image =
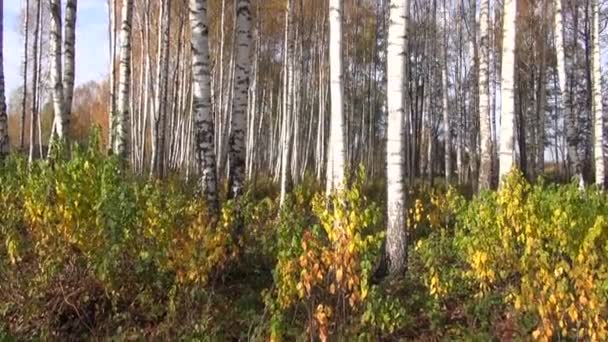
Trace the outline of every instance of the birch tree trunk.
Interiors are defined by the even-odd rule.
[[[345,165],[344,127],[343,74],[343,63],[342,26],[343,3],[342,0],[329,0],[329,7],[330,39],[329,47],[330,63],[330,85],[331,107],[330,142],[330,152],[331,156],[327,162],[332,164],[328,166],[328,170],[331,170],[331,174],[328,174],[329,179],[328,188],[329,192],[336,190],[340,190],[344,187]]]
[[[193,93],[192,114],[194,118],[195,140],[195,149],[196,161],[201,172],[200,187],[207,200],[209,206],[213,212],[217,211],[218,205],[215,149],[214,144],[214,122],[211,111],[211,74],[209,62],[209,42],[208,5],[207,0],[190,0],[190,13],[192,57]]]
[[[116,65],[115,61],[116,57],[117,29],[116,0],[107,0],[108,11],[109,51],[109,61],[110,65],[109,69],[110,75],[109,79],[110,85],[110,89],[108,109],[108,145],[113,147],[114,133],[114,126],[113,128],[114,117],[116,113]]]
[[[245,175],[246,143],[245,145],[246,120],[247,107],[248,103],[249,77],[251,65],[250,54],[252,37],[251,32],[251,20],[252,20],[250,0],[237,0],[236,5],[236,51],[235,62],[236,64],[234,80],[234,96],[232,109],[231,128],[229,143],[229,198],[237,198],[242,194],[244,187]]]
[[[291,37],[291,24],[293,19],[292,12],[292,0],[287,0],[286,6],[284,54],[283,81],[283,108],[282,110],[283,116],[281,131],[281,178],[280,205],[283,206],[288,189],[289,183],[289,165],[291,145],[291,136],[290,131],[292,113],[293,95],[291,92],[290,81],[293,74],[293,64],[292,62],[294,46],[294,41]]]
[[[387,139],[387,231],[386,247],[387,268],[390,275],[400,275],[405,272],[406,264],[406,251],[407,241],[405,225],[406,221],[406,196],[404,186],[405,172],[404,168],[405,164],[405,132],[404,132],[406,100],[405,83],[406,85],[407,29],[408,1],[394,0],[390,4],[387,52],[387,100],[388,116]]]
[[[445,167],[445,178],[446,184],[450,184],[452,173],[452,140],[450,120],[448,105],[448,62],[449,58],[448,45],[448,28],[446,0],[444,0],[444,24],[443,31],[444,29],[443,54],[442,81],[442,105],[443,117],[444,145],[445,153],[444,157]]]
[[[515,59],[517,0],[504,0],[503,7],[503,42],[501,82],[501,120],[499,152],[499,178],[502,185],[503,178],[512,170],[514,164],[514,139],[515,109],[514,86]]]
[[[50,0],[51,25],[50,38],[51,75],[51,79],[53,96],[53,105],[55,116],[54,121],[57,134],[60,140],[67,141],[69,125],[69,117],[65,109],[64,90],[62,76],[62,21],[61,0]]]
[[[38,152],[40,157],[43,157],[42,136],[42,130],[41,119],[39,114],[41,105],[43,101],[43,82],[41,81],[43,78],[42,68],[43,62],[43,51],[42,47],[43,37],[45,37],[45,32],[43,22],[45,6],[41,4],[43,0],[38,0],[38,10],[37,26],[39,30],[37,39],[38,43],[37,68],[38,80],[34,85],[36,88],[37,95],[34,102],[35,110],[33,114],[37,119],[35,124],[37,128],[38,142]]]
[[[71,116],[73,94],[74,90],[75,68],[75,31],[77,15],[77,0],[66,0],[66,10],[64,44],[64,70],[63,81],[65,105],[65,110],[67,117]]]
[[[147,144],[149,121],[149,116],[151,105],[150,93],[151,89],[151,44],[150,19],[150,4],[149,0],[145,0],[144,23],[144,31],[146,51],[144,65],[146,72],[145,71],[144,81],[143,96],[143,107],[142,130],[140,133],[140,138],[142,149],[142,156],[139,169],[143,172],[148,149]]]
[[[167,113],[167,90],[169,66],[169,51],[170,19],[169,21],[170,2],[166,0],[162,0],[159,4],[159,25],[157,65],[156,81],[155,104],[154,116],[152,128],[152,153],[150,175],[156,175],[162,178],[164,174],[164,130],[163,128]]]
[[[25,0],[24,5],[24,9],[23,32],[24,38],[22,66],[23,85],[21,103],[20,137],[20,150],[24,151],[25,147],[25,135],[26,115],[28,80],[28,65],[29,57],[28,59],[29,41],[29,0]]]
[[[489,13],[490,9],[489,0],[482,0],[480,10],[480,38],[479,93],[480,135],[481,159],[479,179],[479,188],[483,190],[491,188],[492,172],[492,136],[490,122],[489,63],[489,23],[490,25]]]
[[[576,124],[573,112],[566,114],[567,102],[566,92],[567,86],[567,81],[565,61],[564,36],[564,31],[562,11],[562,0],[554,0],[555,14],[555,42],[560,95],[559,112],[565,115],[565,119],[567,135],[568,154],[570,162],[570,166],[573,170],[581,188],[584,188],[584,180],[578,150],[578,139],[575,126]]]
[[[474,192],[478,191],[479,186],[478,182],[480,178],[479,169],[479,128],[480,121],[479,110],[480,108],[478,95],[480,94],[479,87],[479,48],[477,40],[478,32],[476,15],[477,11],[477,0],[471,0],[469,32],[470,38],[469,58],[471,58],[470,69],[468,79],[469,88],[467,92],[468,96],[469,125],[468,130],[470,144],[468,153],[469,161],[469,178]],[[485,105],[489,108],[489,102]]]
[[[598,0],[591,0],[592,20],[592,66],[593,70],[592,89],[593,118],[594,136],[594,147],[595,177],[597,186],[603,190],[605,186],[604,145],[603,139],[604,133],[602,93],[602,81],[601,68],[599,28],[600,24],[600,17]]]
[[[38,108],[39,86],[39,58],[38,60],[40,37],[40,26],[42,13],[41,6],[41,0],[37,0],[36,13],[36,21],[34,29],[33,58],[34,65],[33,66],[32,91],[31,112],[30,131],[29,142],[30,140],[29,153],[29,163],[32,164],[34,157],[36,142],[36,134],[38,119]],[[41,140],[37,142],[41,145]]]
[[[538,85],[537,104],[537,124],[538,130],[536,136],[537,141],[536,162],[536,175],[539,176],[543,174],[545,161],[544,157],[545,147],[545,139],[546,135],[545,130],[545,122],[547,99],[546,95],[547,89],[547,65],[546,61],[547,45],[546,41],[547,31],[546,22],[543,20],[541,28],[541,34],[538,40],[541,49],[540,54],[539,79]],[[545,13],[547,9],[547,1],[542,1],[542,8]]]
[[[3,46],[3,42],[4,34],[3,36],[4,9],[3,11],[4,5],[3,0],[0,0],[0,162],[8,155],[9,151],[8,119],[7,114],[7,109],[5,97],[5,84],[4,69]]]
[[[226,0],[221,0],[220,32],[219,41],[219,64],[215,64],[218,70],[218,86],[215,115],[215,126],[219,134],[215,134],[215,144],[217,160],[217,171],[216,173],[220,171],[222,163],[222,140],[223,136],[222,132],[222,119],[225,115],[223,110],[224,106],[223,102],[224,96],[224,55],[225,33],[225,4]]]
[[[130,104],[129,106],[131,79],[132,35],[133,0],[123,0],[120,40],[121,47],[120,52],[119,79],[117,109],[114,122],[112,126],[115,131],[113,141],[113,152],[125,163],[128,159],[128,131],[130,116]]]

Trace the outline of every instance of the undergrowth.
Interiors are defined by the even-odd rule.
[[[260,178],[238,202],[225,202],[218,217],[211,217],[194,190],[179,180],[149,181],[119,171],[118,161],[101,153],[96,138],[87,147],[73,147],[71,160],[37,161],[31,166],[20,156],[11,156],[0,168],[0,339],[81,339],[298,340],[304,338],[327,340],[335,338],[367,340],[388,339],[467,339],[606,340],[608,297],[608,207],[605,194],[595,190],[580,191],[575,185],[528,184],[518,172],[511,175],[499,192],[485,192],[469,201],[455,190],[418,186],[408,193],[407,230],[411,241],[406,277],[382,281],[373,278],[382,255],[384,236],[384,209],[378,193],[380,187],[367,180],[362,169],[350,187],[328,199],[313,179],[307,179],[291,193],[284,207],[280,210],[272,182]],[[244,225],[243,233],[236,236],[234,227],[237,214]]]

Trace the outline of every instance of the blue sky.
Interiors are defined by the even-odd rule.
[[[76,33],[76,83],[81,84],[91,80],[99,80],[107,73],[108,65],[107,13],[106,0],[78,0],[78,13]],[[19,14],[22,7],[22,0],[4,0],[4,64],[6,80],[7,96],[22,83],[20,79],[20,67],[23,50],[20,34]]]

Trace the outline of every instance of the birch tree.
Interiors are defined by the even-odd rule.
[[[291,23],[293,20],[293,15],[292,0],[287,0],[286,4],[285,19],[284,65],[283,72],[283,100],[281,136],[281,184],[280,201],[281,207],[284,203],[289,183],[289,164],[291,145],[290,125],[292,112],[293,95],[289,90],[291,91],[290,82],[293,72],[293,67],[292,58],[294,47],[294,41],[291,37]]]
[[[0,0],[0,162],[8,155],[9,151],[8,119],[5,95],[5,84],[4,69],[3,46],[4,34],[3,36],[4,8],[3,0]]]
[[[170,0],[162,0],[159,5],[159,17],[158,56],[155,99],[154,102],[156,106],[154,114],[154,118],[152,140],[152,157],[151,174],[155,174],[164,178],[164,167],[165,157],[164,153],[165,147],[165,129],[168,106],[167,102],[169,63],[170,33]]]
[[[489,62],[489,13],[490,9],[489,0],[482,0],[480,10],[480,41],[479,88],[480,139],[481,155],[481,161],[479,177],[479,185],[480,189],[489,189],[491,185],[492,175],[492,136],[490,122]]]
[[[51,78],[53,101],[53,107],[55,115],[54,122],[56,129],[57,136],[61,140],[67,141],[69,125],[69,117],[65,109],[64,90],[62,76],[62,21],[61,0],[50,0],[50,12],[51,16],[50,35]]]
[[[442,102],[443,120],[444,142],[445,156],[444,154],[445,178],[446,184],[451,183],[452,167],[452,140],[450,118],[448,104],[448,47],[448,30],[447,11],[446,0],[443,0],[444,10],[443,17],[444,21],[443,34],[443,50],[442,83]]]
[[[107,0],[108,14],[108,29],[109,33],[108,37],[109,41],[109,64],[110,62],[109,71],[110,75],[109,80],[110,85],[109,88],[108,119],[108,128],[109,132],[108,137],[108,145],[113,147],[114,129],[113,124],[116,111],[116,62],[117,30],[117,8],[116,0]]]
[[[600,189],[604,189],[605,184],[604,149],[604,130],[603,115],[602,92],[602,81],[601,68],[599,28],[600,17],[598,0],[591,0],[592,20],[592,72],[593,76],[592,83],[592,102],[594,134],[594,150],[595,176],[596,184]]]
[[[39,47],[41,38],[40,35],[40,30],[42,14],[42,8],[41,4],[42,0],[36,0],[37,4],[36,9],[36,21],[34,29],[34,40],[32,52],[34,57],[33,62],[32,95],[31,108],[30,135],[29,139],[30,143],[29,150],[29,156],[28,160],[31,165],[33,163],[36,141],[36,135],[38,118],[38,99],[39,93],[40,72],[39,68],[41,64],[38,57],[39,53]],[[38,144],[42,144],[39,140]]]
[[[65,106],[65,115],[69,117],[71,116],[72,102],[74,89],[75,69],[75,31],[77,16],[77,0],[66,0],[66,9],[64,43],[64,67],[63,82]]]
[[[406,199],[404,182],[405,176],[405,143],[404,130],[406,103],[405,83],[406,85],[407,29],[408,1],[392,0],[390,4],[387,52],[387,98],[388,116],[387,139],[387,227],[386,256],[389,275],[400,275],[405,272],[407,239],[405,226],[406,220]]]
[[[329,149],[328,168],[331,172],[328,176],[328,191],[339,190],[343,188],[345,175],[344,110],[344,102],[343,97],[344,93],[343,82],[343,66],[342,23],[343,0],[329,0],[329,13],[330,35],[329,51],[330,59],[330,84],[331,106],[330,143]]]
[[[576,124],[573,109],[567,115],[565,112],[568,107],[566,94],[567,84],[566,67],[565,63],[564,34],[564,30],[562,10],[562,0],[554,0],[554,5],[555,11],[554,16],[555,46],[556,50],[560,97],[559,106],[559,112],[565,115],[565,120],[567,135],[568,154],[570,163],[570,168],[574,170],[574,174],[578,181],[581,188],[584,187],[584,179],[582,173],[582,168],[578,151],[578,139],[576,129]]]
[[[25,136],[26,114],[28,82],[28,65],[29,57],[28,53],[29,49],[29,6],[29,0],[25,0],[23,3],[24,8],[23,9],[24,16],[23,23],[23,31],[24,41],[23,45],[22,68],[23,83],[21,104],[20,137],[20,149],[24,151],[25,145]]]
[[[200,183],[201,191],[205,196],[212,211],[216,211],[218,206],[217,191],[216,163],[214,141],[214,123],[211,111],[211,84],[209,58],[209,36],[208,5],[207,0],[190,0],[190,13],[192,58],[193,94],[192,114],[194,119],[196,160],[201,173]]]
[[[250,0],[237,0],[236,5],[236,56],[236,65],[234,79],[234,96],[232,110],[231,127],[229,143],[229,198],[238,198],[243,192],[245,178],[246,144],[245,140],[247,108],[248,104],[249,78],[251,65],[250,54],[252,37],[251,32],[251,23],[252,17]]]
[[[514,146],[515,112],[514,84],[515,62],[516,27],[517,9],[517,0],[504,0],[503,9],[502,66],[501,79],[501,118],[499,156],[499,178],[502,184],[503,179],[512,169],[514,165]]]
[[[127,144],[130,115],[130,107],[129,103],[131,83],[131,63],[132,53],[131,44],[133,8],[133,0],[123,0],[122,17],[120,37],[120,42],[121,46],[120,53],[119,78],[117,109],[112,128],[114,129],[113,146],[113,153],[117,155],[124,162],[126,162],[128,153]]]

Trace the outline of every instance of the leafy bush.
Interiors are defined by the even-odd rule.
[[[189,186],[178,180],[143,180],[120,170],[116,159],[102,155],[96,137],[85,147],[73,147],[70,160],[37,161],[31,165],[18,155],[8,158],[0,171],[0,339],[114,339],[261,340],[291,340],[305,336],[326,341],[333,337],[368,340],[388,339],[457,340],[521,339],[607,340],[608,331],[608,197],[595,189],[580,191],[576,185],[528,184],[520,174],[513,173],[498,192],[485,192],[469,201],[455,191],[418,185],[408,192],[407,228],[410,244],[407,276],[375,284],[374,273],[381,257],[384,237],[383,208],[378,182],[367,183],[362,170],[352,186],[328,198],[313,178],[307,178],[292,192],[283,208],[279,209],[276,190],[265,178],[236,202],[226,201],[217,217],[210,216],[204,203]]]
[[[0,176],[0,240],[4,243],[1,250],[0,315],[7,321],[26,321],[12,330],[30,330],[41,336],[61,335],[81,337],[103,329],[120,331],[122,325],[146,326],[180,318],[190,306],[176,306],[177,302],[189,301],[182,297],[218,278],[238,255],[238,249],[232,237],[234,205],[228,203],[217,220],[208,216],[205,204],[178,184],[141,181],[119,172],[117,160],[102,156],[98,145],[94,142],[86,149],[76,147],[72,152],[73,156],[69,161],[38,162],[28,168],[26,161],[18,157],[10,158]]]
[[[303,208],[297,197],[283,209],[278,230],[278,261],[275,270],[275,291],[270,294],[270,305],[273,311],[272,338],[279,341],[287,329],[284,325],[287,315],[304,315],[300,321],[305,323],[303,328],[312,337],[317,337],[324,341],[332,334],[343,336],[356,336],[366,332],[365,328],[380,328],[382,333],[391,333],[399,327],[399,322],[405,315],[397,301],[387,301],[385,296],[371,283],[375,265],[379,259],[384,233],[379,225],[381,221],[381,209],[360,193],[365,180],[364,173],[360,172],[359,177],[353,186],[329,198],[320,192],[313,199],[309,214],[297,215],[297,208]]]
[[[471,302],[473,318],[477,323],[495,324],[494,331],[499,330],[498,325],[510,322],[521,336],[529,335],[538,340],[550,340],[555,338],[605,340],[607,332],[608,273],[606,267],[608,247],[607,224],[608,208],[605,194],[592,189],[580,191],[575,184],[565,186],[547,185],[542,182],[533,186],[527,183],[521,174],[513,172],[498,192],[486,192],[469,202],[458,196],[447,200],[446,206],[455,216],[455,222],[439,228],[417,242],[416,248],[425,265],[424,273],[429,293],[438,301],[458,300]],[[487,322],[487,312],[494,312],[496,322]],[[493,310],[478,310],[488,303],[493,303]]]

